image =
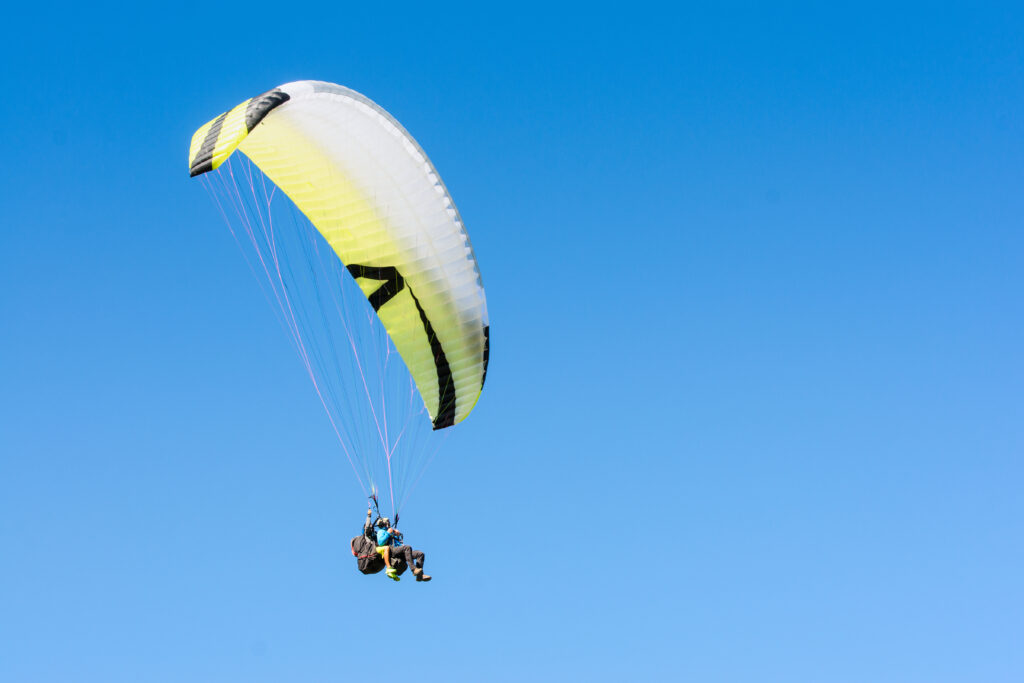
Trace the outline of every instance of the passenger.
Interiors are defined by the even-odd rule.
[[[393,558],[402,558],[412,570],[417,581],[430,581],[432,577],[424,573],[425,554],[406,545],[402,544],[403,538],[402,534],[392,527],[388,518],[382,517],[377,520],[376,540],[377,544],[376,551],[384,559],[386,570],[386,575],[393,580],[397,581],[401,580],[392,564]]]

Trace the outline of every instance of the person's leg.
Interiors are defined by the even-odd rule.
[[[411,553],[415,567],[422,570],[424,566],[425,555],[422,551],[418,550],[412,550]]]
[[[421,551],[417,550],[412,550],[410,554],[414,561],[413,572],[417,581],[430,581],[432,577],[424,573],[425,554]]]
[[[410,546],[404,545],[399,545],[391,548],[392,557],[404,559],[410,569],[414,569],[413,558],[413,554],[414,552]]]
[[[390,559],[390,546],[384,545],[386,546],[378,546],[376,549],[377,553],[381,556],[384,562],[386,572],[391,576],[393,572]]]

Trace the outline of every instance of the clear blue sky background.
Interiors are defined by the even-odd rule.
[[[369,654],[386,645],[395,675],[423,681],[986,681],[1024,680],[1023,311],[1024,12],[1019,5],[758,7],[471,5],[472,6],[258,3],[188,3],[151,10],[103,3],[23,4],[0,25],[4,99],[0,279],[0,680],[16,682],[340,681],[380,679]],[[404,527],[410,539],[427,550],[433,584],[361,576],[347,552],[365,502],[294,354],[207,195],[186,173],[187,144],[195,128],[238,102],[283,82],[308,78],[336,81],[371,96],[404,123],[436,162],[468,223],[487,287],[494,343],[487,391],[415,491]]]

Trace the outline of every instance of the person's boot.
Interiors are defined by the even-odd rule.
[[[425,574],[422,568],[414,568],[413,572],[418,582],[426,581],[430,581],[432,577]]]

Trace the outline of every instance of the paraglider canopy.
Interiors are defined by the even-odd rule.
[[[485,380],[489,356],[489,326],[486,300],[477,262],[459,212],[433,164],[405,128],[379,105],[346,87],[319,81],[298,81],[280,86],[243,102],[200,127],[190,141],[188,172],[207,186],[292,341],[364,493],[377,497],[378,483],[386,482],[395,524],[405,497],[439,447],[435,433],[463,421],[477,404]]]
[[[476,404],[485,381],[489,352],[489,322],[480,272],[463,222],[446,188],[423,150],[393,117],[369,99],[345,87],[320,81],[291,82],[244,102],[202,126],[193,137],[189,154],[189,170],[194,177],[216,169],[237,150],[245,154],[308,218],[341,260],[379,317],[412,376],[435,429],[447,428],[465,419]]]

